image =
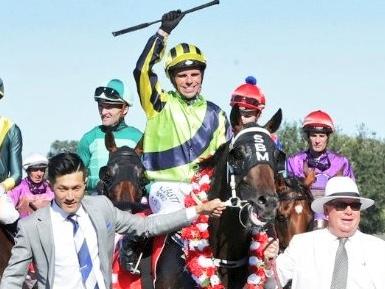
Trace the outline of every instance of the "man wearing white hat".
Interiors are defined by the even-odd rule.
[[[101,167],[107,164],[109,154],[105,146],[105,132],[110,129],[113,133],[117,146],[127,146],[134,148],[142,136],[142,132],[134,127],[127,125],[124,119],[129,109],[133,104],[132,98],[125,89],[124,83],[118,79],[112,79],[104,86],[97,87],[94,94],[94,98],[98,105],[98,109],[102,124],[93,128],[84,135],[81,139],[78,146],[77,152],[81,158],[88,170],[87,189],[89,193],[96,191],[96,187],[99,180],[99,171]]]
[[[373,200],[361,196],[355,183],[350,177],[334,177],[327,182],[324,196],[313,201],[311,207],[315,213],[325,213],[328,220],[328,228],[314,231],[294,236],[285,252],[279,255],[276,260],[276,266],[277,276],[282,286],[292,279],[292,289],[354,289],[363,288],[368,289],[385,288],[385,269],[383,262],[385,255],[385,241],[359,231],[360,211],[366,209],[374,204]],[[265,251],[266,262],[271,265],[270,259],[276,257],[278,252],[278,242],[274,241],[272,245],[268,246]]]

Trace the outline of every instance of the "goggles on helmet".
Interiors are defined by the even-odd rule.
[[[108,87],[98,87],[95,89],[95,93],[94,95],[95,97],[99,97],[99,96],[103,95],[110,99],[122,100],[120,94],[115,89]]]
[[[244,106],[247,108],[251,108],[260,110],[261,103],[260,103],[254,98],[247,97],[238,95],[233,95],[231,99],[231,105],[237,104],[240,106]]]
[[[308,125],[302,128],[305,133],[320,133],[329,134],[333,132],[333,129],[327,126],[314,126]]]

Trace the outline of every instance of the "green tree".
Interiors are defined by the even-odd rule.
[[[331,149],[348,157],[353,167],[357,183],[363,196],[371,198],[375,200],[375,205],[362,213],[361,230],[368,233],[385,233],[385,141],[377,138],[375,134],[368,131],[363,124],[358,129],[358,134],[354,137],[348,136],[338,131],[331,136],[330,143]],[[284,123],[278,133],[288,156],[292,154],[306,148],[306,143],[303,139],[301,133],[301,127],[299,123],[296,122],[292,123]]]
[[[79,142],[74,140],[66,140],[62,141],[58,140],[56,140],[51,144],[50,149],[47,155],[48,157],[49,158],[59,153],[64,152],[76,152],[77,148]]]

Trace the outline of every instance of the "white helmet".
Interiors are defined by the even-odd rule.
[[[30,168],[32,167],[37,168],[46,168],[48,165],[48,161],[47,157],[44,156],[36,153],[33,153],[24,159],[23,163],[23,167],[26,171]]]

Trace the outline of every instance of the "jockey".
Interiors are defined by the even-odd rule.
[[[99,114],[101,118],[102,124],[93,128],[84,135],[81,139],[78,146],[77,152],[81,158],[88,170],[88,174],[87,189],[90,194],[96,192],[96,186],[99,180],[99,170],[102,166],[106,165],[109,157],[109,153],[105,146],[105,134],[106,130],[112,130],[117,146],[127,146],[134,148],[142,136],[142,132],[133,127],[126,124],[124,119],[129,109],[133,104],[133,100],[125,90],[124,83],[118,79],[112,79],[104,86],[97,87],[95,91],[94,98],[98,105]]]
[[[218,147],[226,142],[231,136],[230,128],[225,113],[215,104],[206,100],[201,94],[201,87],[206,66],[206,59],[201,50],[194,45],[185,43],[178,44],[170,50],[166,57],[165,64],[165,72],[176,90],[167,92],[161,89],[157,76],[153,71],[153,66],[157,63],[164,52],[167,37],[185,15],[178,10],[163,14],[161,28],[148,41],[137,62],[134,74],[141,103],[147,118],[143,147],[144,151],[143,158],[149,180],[154,182],[151,187],[149,200],[153,212],[158,213],[167,210],[174,210],[184,206],[184,195],[190,192],[189,184],[192,177],[197,171],[197,165],[200,160],[214,154]]]
[[[49,183],[44,178],[44,177],[48,163],[48,160],[45,156],[35,153],[27,157],[23,162],[23,167],[27,174],[27,177],[22,180],[20,184],[13,189],[8,191],[8,195],[11,199],[19,212],[21,218],[28,216],[34,210],[49,205],[54,196],[54,194],[50,187]]]
[[[262,113],[262,111],[265,107],[266,101],[265,96],[261,89],[257,84],[257,80],[253,76],[249,76],[245,79],[245,83],[239,86],[233,91],[230,102],[230,106],[232,107],[230,114],[230,121],[233,131],[234,135],[238,134],[238,133],[246,124],[251,123],[257,123]],[[283,147],[277,135],[272,133],[272,138],[278,150],[283,150]]]
[[[18,126],[6,117],[0,116],[0,222],[4,224],[13,224],[19,217],[19,215],[11,201],[5,193],[11,189],[20,182],[22,174],[21,164],[22,138],[21,132]],[[0,99],[2,99],[4,95],[4,87],[3,82],[0,77]]]
[[[348,159],[344,156],[328,149],[328,145],[330,136],[335,130],[332,118],[324,111],[319,110],[309,113],[304,119],[302,129],[303,135],[308,144],[307,150],[299,152],[291,156],[287,160],[286,167],[288,175],[302,178],[306,177],[309,173],[315,172],[315,182],[311,185],[311,190],[314,198],[318,198],[323,196],[326,183],[328,179],[336,175],[347,176],[354,180],[354,176],[353,171]],[[324,215],[315,213],[315,224],[316,228],[324,226]]]
[[[136,64],[134,75],[141,104],[147,118],[143,144],[143,160],[147,176],[151,183],[149,190],[149,203],[153,213],[163,213],[176,210],[184,206],[184,197],[192,191],[191,184],[191,179],[198,169],[198,165],[201,160],[214,154],[219,147],[231,138],[231,131],[225,112],[212,102],[206,100],[201,93],[201,88],[206,66],[206,58],[200,49],[193,44],[181,43],[172,48],[168,53],[165,60],[165,72],[175,89],[171,91],[162,90],[157,76],[153,70],[153,66],[160,61],[165,49],[167,37],[185,15],[180,10],[169,12],[163,15],[160,29],[148,41]]]

